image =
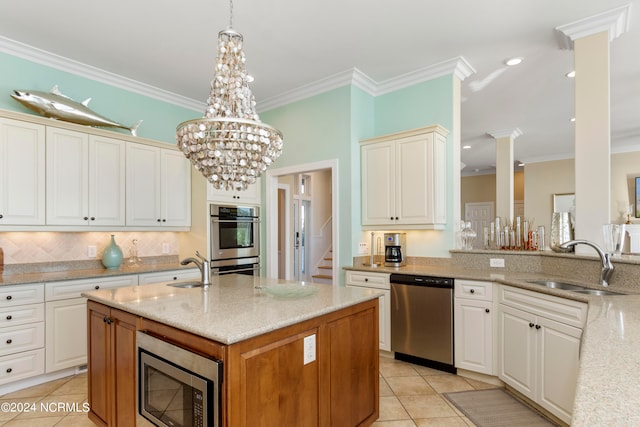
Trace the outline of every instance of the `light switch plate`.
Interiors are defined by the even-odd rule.
[[[316,360],[316,335],[315,334],[304,337],[304,366]]]
[[[163,243],[162,246],[162,253],[165,254],[169,254],[170,248],[168,243]]]
[[[97,249],[95,245],[89,245],[87,248],[87,257],[90,258],[96,258],[97,254]]]
[[[358,254],[367,254],[368,252],[368,244],[365,242],[360,242],[358,248]]]

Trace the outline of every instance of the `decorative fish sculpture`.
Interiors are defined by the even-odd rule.
[[[56,84],[49,93],[40,91],[20,90],[14,90],[10,96],[28,108],[41,114],[47,117],[83,125],[101,127],[114,127],[129,130],[133,136],[137,136],[137,130],[142,120],[130,127],[118,123],[96,113],[87,107],[91,99],[90,97],[81,103],[75,101],[61,93]]]

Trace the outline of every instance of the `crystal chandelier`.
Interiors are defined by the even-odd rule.
[[[232,29],[233,4],[230,0],[230,26],[218,34],[218,51],[211,88],[204,117],[183,122],[177,126],[176,138],[178,147],[191,162],[207,179],[216,189],[237,190],[245,190],[249,184],[253,183],[282,152],[283,141],[281,132],[274,128],[261,122],[255,108],[256,102],[248,84],[254,80],[246,71],[242,35]]]

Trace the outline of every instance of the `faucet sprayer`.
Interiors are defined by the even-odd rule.
[[[608,282],[614,270],[614,267],[611,261],[611,256],[609,253],[605,253],[605,251],[596,244],[590,241],[586,240],[579,239],[565,242],[558,246],[563,249],[567,249],[572,246],[579,244],[584,244],[590,246],[595,249],[600,257],[601,261],[601,265],[600,284],[605,287],[608,286]]]

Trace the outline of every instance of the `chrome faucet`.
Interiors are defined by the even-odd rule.
[[[210,277],[211,272],[210,267],[210,262],[202,256],[200,255],[199,251],[196,251],[195,254],[198,259],[191,257],[185,259],[180,262],[181,265],[187,265],[193,262],[198,267],[201,273],[201,280],[203,287],[207,287],[211,284]]]
[[[567,249],[572,246],[579,244],[584,244],[590,246],[595,249],[600,257],[601,261],[601,265],[600,284],[605,287],[608,286],[608,281],[613,272],[614,267],[611,261],[611,256],[609,253],[605,253],[605,251],[596,244],[590,241],[580,239],[564,242],[558,246],[563,249]]]

